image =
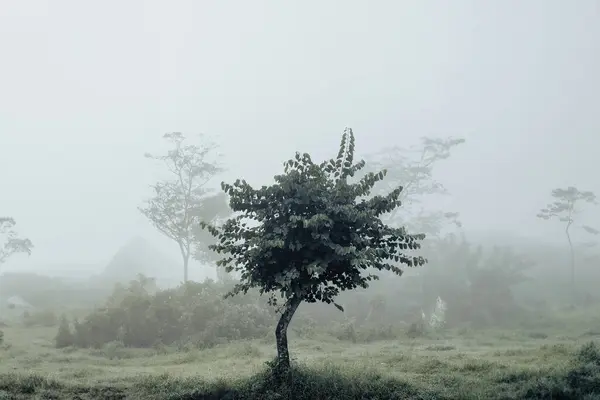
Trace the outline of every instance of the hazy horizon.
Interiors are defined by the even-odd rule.
[[[466,142],[436,168],[434,175],[452,194],[436,201],[434,207],[459,212],[466,232],[505,232],[546,242],[563,242],[561,225],[536,219],[536,213],[549,202],[553,188],[573,186],[600,194],[600,185],[595,175],[599,133],[600,54],[600,2],[591,0],[568,3],[556,0],[485,2],[459,0],[448,4],[430,1],[332,2],[246,2],[142,1],[87,3],[70,0],[22,0],[0,4],[0,151],[2,192],[0,214],[16,218],[18,232],[34,241],[33,255],[12,257],[0,272],[23,269],[40,271],[50,265],[85,265],[103,267],[125,242],[140,235],[177,261],[177,247],[159,234],[138,210],[159,170],[143,153],[162,151],[162,134],[178,130],[190,138],[203,132],[219,143],[227,170],[222,179],[244,178],[254,184],[268,183],[295,151],[308,152],[317,160],[335,156],[341,133],[345,126],[353,127],[361,156],[392,145],[415,146],[421,136],[466,138]],[[600,222],[600,210],[591,208],[584,214],[590,226]]]

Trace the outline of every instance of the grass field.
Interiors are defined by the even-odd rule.
[[[275,356],[274,338],[268,337],[263,340],[238,342],[203,350],[184,348],[127,349],[113,342],[100,349],[54,349],[55,328],[4,328],[5,337],[0,354],[0,399],[18,398],[77,399],[208,399],[212,398],[235,399],[405,399],[600,399],[600,352],[592,343],[595,338],[600,338],[600,326],[593,321],[577,328],[557,327],[541,331],[531,330],[448,331],[435,337],[410,339],[401,335],[398,339],[361,344],[342,341],[327,335],[307,339],[291,334],[290,345],[296,364],[291,388],[275,391],[265,364]]]

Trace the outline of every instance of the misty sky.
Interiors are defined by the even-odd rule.
[[[600,193],[597,155],[600,139],[600,2],[592,0],[400,1],[284,1],[114,0],[98,2],[74,0],[4,0],[0,4],[0,212],[17,219],[19,231],[37,245],[31,257],[14,257],[6,268],[39,268],[49,263],[104,265],[120,245],[137,234],[171,250],[137,210],[157,169],[142,154],[160,149],[164,132],[180,131],[189,136],[202,132],[213,136],[219,143],[229,169],[226,179],[241,177],[261,184],[281,170],[281,163],[297,150],[309,152],[317,159],[336,155],[341,132],[346,125],[354,129],[360,154],[394,144],[412,146],[422,136],[462,136],[468,140],[436,173],[453,195],[439,206],[461,213],[466,228],[477,230],[509,230],[521,235],[552,238],[561,234],[559,225],[536,220],[535,213],[548,202],[551,188],[573,185]],[[600,212],[589,213],[590,225],[600,221]]]

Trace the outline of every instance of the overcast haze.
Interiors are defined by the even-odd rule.
[[[561,232],[559,226],[535,220],[535,213],[548,202],[551,188],[571,185],[600,194],[597,157],[600,127],[600,2],[591,0],[403,1],[156,1],[4,0],[0,4],[0,214],[15,217],[19,233],[30,238],[36,246],[31,257],[15,256],[6,268],[40,268],[47,264],[85,264],[103,266],[122,243],[139,234],[166,249],[172,249],[136,209],[146,196],[157,171],[142,154],[161,150],[163,133],[178,130],[189,136],[202,132],[213,136],[220,146],[229,170],[224,179],[243,177],[254,183],[265,183],[296,150],[309,152],[317,159],[335,155],[342,128],[350,125],[356,134],[358,151],[363,154],[394,144],[412,146],[422,136],[462,136],[468,140],[435,173],[453,194],[440,206],[460,212],[468,230],[501,230],[551,240]],[[598,222],[598,212],[588,217]]]

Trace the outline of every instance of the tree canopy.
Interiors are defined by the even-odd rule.
[[[412,256],[406,253],[419,248],[424,234],[409,234],[404,227],[393,228],[382,222],[381,216],[400,207],[401,186],[384,195],[369,196],[374,185],[385,177],[386,171],[368,173],[352,184],[349,179],[366,166],[364,161],[354,162],[355,140],[353,131],[347,127],[343,134],[337,157],[318,164],[314,163],[309,154],[296,153],[294,158],[284,163],[284,173],[274,176],[274,184],[256,189],[244,180],[238,180],[232,184],[223,183],[222,188],[230,196],[230,206],[238,215],[227,220],[220,229],[205,223],[201,224],[217,238],[217,242],[209,247],[224,257],[217,262],[229,272],[238,271],[241,279],[230,294],[245,293],[254,286],[262,293],[270,293],[272,303],[277,303],[277,293],[284,299],[283,312],[276,330],[279,364],[289,368],[289,356],[287,352],[287,326],[301,301],[335,303],[335,298],[341,291],[368,287],[369,281],[378,278],[374,270],[387,270],[402,275],[401,264],[411,267],[425,264],[425,259],[420,256]]]
[[[182,256],[184,273],[184,282],[188,280],[188,265],[190,257],[194,252],[197,242],[195,230],[200,220],[200,215],[206,201],[213,202],[210,198],[211,191],[206,185],[213,177],[223,170],[211,156],[216,148],[214,144],[205,142],[200,145],[185,144],[185,138],[180,132],[164,134],[164,138],[171,143],[172,149],[165,155],[157,155],[145,154],[146,157],[163,162],[170,174],[172,179],[160,181],[152,186],[155,195],[148,199],[145,206],[139,208],[140,212],[147,217],[160,232],[177,243]]]

